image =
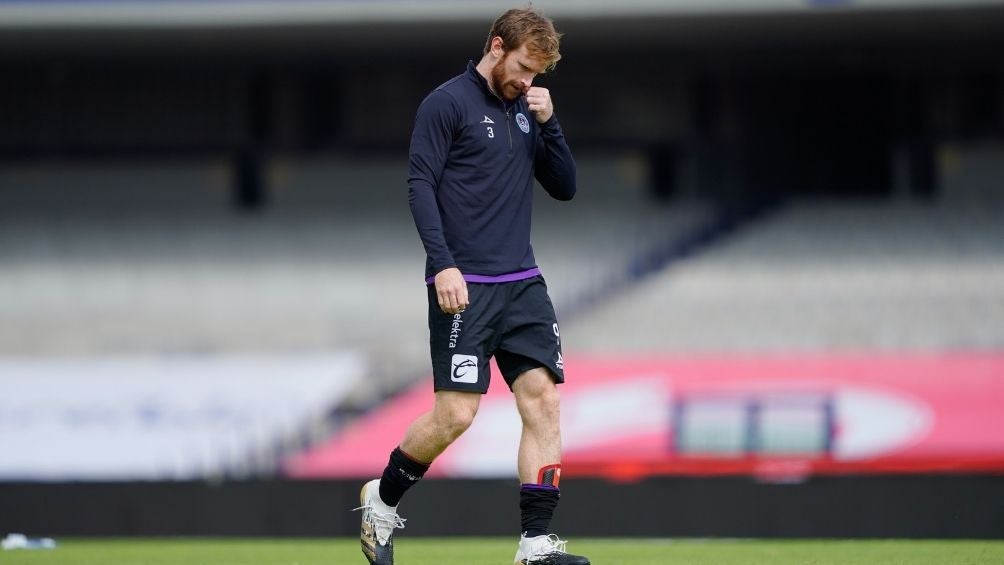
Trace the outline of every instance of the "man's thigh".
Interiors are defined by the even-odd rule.
[[[488,391],[490,377],[489,360],[498,338],[498,326],[504,306],[503,295],[497,285],[468,283],[469,305],[462,313],[446,314],[439,307],[434,286],[430,285],[428,292],[429,300],[428,318],[430,334],[430,348],[435,391],[445,390],[484,393]]]
[[[510,389],[518,376],[530,370],[540,367],[548,369],[556,383],[564,382],[564,362],[561,350],[560,334],[555,313],[542,277],[536,277],[526,281],[513,292],[506,312],[505,331],[502,335],[495,356],[501,372]]]

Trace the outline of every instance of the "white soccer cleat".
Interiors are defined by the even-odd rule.
[[[528,538],[523,534],[521,538],[514,560],[514,565],[591,565],[588,558],[567,553],[565,549],[567,542],[559,539],[555,534],[544,535]]]
[[[375,479],[363,485],[360,494],[360,507],[353,510],[362,510],[360,540],[362,551],[372,565],[393,565],[393,529],[398,528],[404,528],[405,519],[401,518],[396,512],[396,507],[390,507],[381,500],[379,494],[380,479]]]

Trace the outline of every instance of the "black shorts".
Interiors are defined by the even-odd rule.
[[[541,367],[549,368],[556,383],[564,383],[563,364],[557,320],[543,278],[538,276],[520,281],[488,284],[468,283],[469,306],[464,312],[453,315],[443,313],[438,304],[434,285],[428,286],[430,342],[435,390],[487,392],[490,378],[489,360],[494,356],[505,381],[511,389],[516,378],[526,371]]]

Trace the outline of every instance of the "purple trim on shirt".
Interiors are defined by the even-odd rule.
[[[488,284],[513,282],[528,279],[542,274],[537,266],[528,270],[500,275],[488,275],[464,274],[463,278],[466,282],[473,283],[483,283]],[[426,279],[426,284],[434,284],[435,276]]]
[[[548,485],[534,484],[523,483],[521,486],[521,490],[527,490],[550,491],[559,491],[558,487],[552,485]]]

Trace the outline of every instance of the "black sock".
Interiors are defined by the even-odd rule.
[[[559,499],[560,493],[559,488],[549,485],[523,484],[520,491],[521,527],[527,538],[548,534],[550,522]]]
[[[406,491],[420,480],[428,469],[430,465],[421,463],[410,457],[398,447],[393,450],[390,456],[388,464],[383,473],[380,484],[379,494],[384,503],[392,507],[397,506],[400,500]]]

